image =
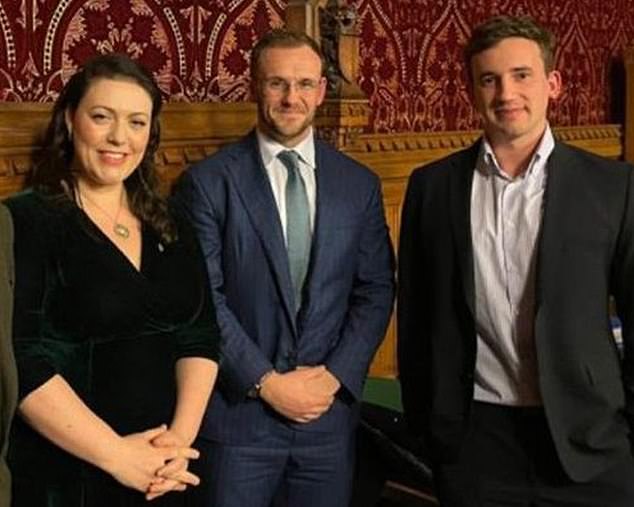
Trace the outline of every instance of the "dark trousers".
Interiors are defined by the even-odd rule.
[[[558,458],[542,408],[517,408],[474,402],[469,432],[458,463],[434,465],[434,479],[437,495],[443,507],[634,507],[634,459],[630,456],[610,468],[588,482],[577,483],[568,478]]]
[[[228,445],[199,438],[194,446],[201,451],[201,458],[192,464],[192,471],[201,478],[201,484],[188,492],[188,507],[294,507],[348,507],[354,461],[354,436],[350,434],[334,434],[296,431],[281,424],[278,432],[264,441],[254,442],[248,445]]]

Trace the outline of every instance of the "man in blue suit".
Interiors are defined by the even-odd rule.
[[[262,38],[252,53],[252,90],[259,106],[256,131],[186,171],[175,194],[188,209],[198,233],[206,261],[222,337],[221,382],[209,405],[198,443],[203,455],[196,468],[203,482],[194,494],[194,504],[209,507],[268,507],[276,494],[290,507],[345,507],[348,502],[353,461],[354,435],[363,385],[369,364],[385,332],[393,304],[393,255],[383,211],[379,179],[372,172],[329,146],[314,139],[312,124],[316,108],[322,103],[326,90],[323,56],[317,44],[307,36],[277,29]]]

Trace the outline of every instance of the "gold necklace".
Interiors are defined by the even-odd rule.
[[[108,218],[113,222],[113,226],[112,231],[118,236],[124,239],[128,239],[130,236],[130,229],[125,225],[118,221],[119,215],[121,211],[123,205],[123,201],[124,191],[122,191],[119,206],[116,213],[114,217],[100,205],[85,194],[79,193],[80,201],[84,198],[93,205],[99,210]]]

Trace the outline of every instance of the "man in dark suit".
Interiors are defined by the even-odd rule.
[[[290,507],[346,507],[353,464],[353,432],[358,419],[359,402],[368,366],[385,332],[394,299],[393,255],[383,212],[380,185],[377,175],[313,137],[312,123],[315,112],[326,92],[323,59],[318,45],[307,36],[279,30],[265,35],[252,53],[252,89],[258,104],[258,128],[246,137],[188,170],[175,193],[189,210],[205,256],[222,339],[220,384],[210,403],[197,446],[204,452],[196,468],[203,482],[196,492],[196,505],[212,507],[268,507],[275,495]]]
[[[17,400],[17,377],[12,345],[12,327],[11,322],[13,303],[13,229],[9,211],[0,203],[0,505],[6,506],[10,505],[10,495],[11,487],[9,471],[6,462],[7,440],[13,414]]]
[[[625,507],[634,505],[634,465],[630,448],[630,433],[634,420],[634,236],[634,188],[632,166],[607,160],[554,141],[546,117],[548,102],[560,95],[561,76],[553,67],[554,43],[551,34],[527,18],[496,17],[476,28],[465,50],[472,95],[484,127],[484,135],[474,146],[415,171],[410,178],[402,218],[399,257],[399,367],[405,412],[412,428],[423,436],[431,456],[437,493],[443,506],[572,506]],[[623,357],[619,352],[610,328],[609,297],[613,295],[623,324]]]

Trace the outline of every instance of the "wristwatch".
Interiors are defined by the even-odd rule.
[[[260,393],[263,384],[268,377],[273,374],[275,370],[269,370],[260,377],[259,381],[250,388],[247,393],[247,397],[253,399],[257,399],[260,397]]]

